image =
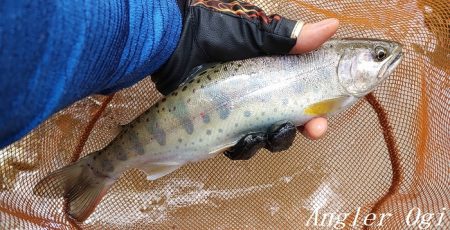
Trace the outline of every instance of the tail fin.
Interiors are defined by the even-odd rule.
[[[63,197],[67,199],[68,205],[68,214],[73,218],[81,222],[88,218],[107,191],[111,186],[115,180],[106,177],[102,177],[95,174],[94,173],[83,159],[73,164],[60,169],[52,173],[39,182],[33,189],[34,194],[42,197],[55,198]]]

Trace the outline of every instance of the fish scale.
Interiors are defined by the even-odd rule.
[[[268,107],[275,108],[267,111],[267,119],[256,120],[251,114],[262,113],[257,109],[267,107],[267,101],[255,100],[255,95],[262,98],[276,98],[272,95],[278,91],[289,88],[294,84],[304,84],[289,71],[285,69],[281,72],[274,72],[261,77],[261,71],[254,68],[265,64],[272,59],[261,59],[261,63],[256,63],[246,60],[238,63],[218,65],[211,71],[203,72],[204,74],[199,74],[200,78],[193,82],[185,91],[192,90],[198,99],[186,103],[186,95],[177,90],[157,107],[176,108],[176,105],[187,104],[188,111],[183,111],[183,117],[174,116],[175,112],[168,109],[155,115],[154,109],[146,116],[150,117],[165,130],[167,145],[162,146],[152,143],[151,139],[141,140],[142,145],[147,145],[148,150],[146,155],[152,155],[151,149],[159,148],[168,152],[176,153],[183,152],[177,159],[185,162],[178,162],[181,164],[191,161],[192,153],[203,151],[206,157],[220,149],[234,145],[239,138],[249,132],[266,130],[272,124],[282,117],[289,120],[297,120],[301,123],[305,119],[311,118],[296,118],[295,115],[300,115],[303,108],[301,106],[287,107],[281,103],[274,103]],[[296,64],[301,64],[305,66],[303,69],[310,69],[306,67],[311,62],[305,62],[302,56],[289,57]],[[187,131],[185,119],[193,123],[193,129],[203,130],[192,135]],[[207,114],[212,122],[207,123],[203,122],[201,113]],[[228,107],[226,117],[220,115],[219,110],[224,107]],[[223,69],[237,68],[232,76]],[[242,87],[235,87],[236,81],[241,82],[245,80],[246,84]],[[184,137],[184,145],[178,143],[178,137]],[[220,69],[215,75],[209,75],[215,69]],[[277,87],[269,87],[276,82],[283,82],[283,84],[278,83]],[[161,159],[150,159],[152,156],[143,156],[151,161]],[[206,130],[214,130],[210,135],[206,134]],[[242,88],[248,90],[240,94],[236,92],[242,92]],[[242,73],[241,69],[252,73]],[[304,92],[300,91],[294,95],[300,95]],[[228,124],[238,124],[237,128]],[[273,111],[276,107],[279,115]],[[282,101],[283,97],[273,102]],[[219,85],[215,80],[222,81]],[[303,91],[308,88],[302,86]],[[217,84],[222,89],[217,89]],[[226,97],[220,95],[232,95]],[[177,127],[184,127],[183,130]],[[284,63],[284,59],[279,62]]]
[[[62,194],[70,199],[68,212],[74,218],[80,221],[88,217],[108,189],[123,172],[131,168],[137,168],[143,170],[151,181],[166,175],[189,162],[194,162],[210,158],[216,154],[233,146],[247,134],[257,132],[266,132],[273,124],[285,121],[291,122],[298,126],[315,117],[331,115],[346,109],[381,83],[395,68],[401,60],[401,47],[398,43],[382,40],[337,39],[326,42],[319,50],[303,55],[294,55],[263,57],[217,64],[209,68],[201,68],[193,74],[193,78],[153,106],[132,122],[124,126],[122,132],[104,149],[90,154],[75,163],[54,172],[38,183],[34,190],[34,194],[50,197],[58,197]]]

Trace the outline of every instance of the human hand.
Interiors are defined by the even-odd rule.
[[[305,24],[287,19],[277,15],[268,16],[259,8],[251,4],[240,1],[220,0],[195,0],[191,1],[179,0],[178,4],[183,14],[183,31],[178,45],[171,57],[152,77],[158,90],[164,94],[168,94],[184,81],[193,67],[206,63],[236,60],[271,54],[298,54],[314,50],[327,40],[336,32],[339,22],[335,19],[329,19],[313,24]],[[327,120],[323,118],[315,118],[298,129],[310,139],[317,139],[324,135],[327,128]]]

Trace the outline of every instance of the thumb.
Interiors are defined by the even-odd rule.
[[[295,46],[291,49],[290,54],[298,54],[308,52],[313,50],[317,48],[330,38],[330,37],[334,35],[337,30],[339,23],[338,19],[330,18],[332,19],[327,19],[316,23],[310,24],[305,24],[298,37]]]

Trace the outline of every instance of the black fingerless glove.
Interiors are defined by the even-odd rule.
[[[156,84],[157,90],[166,95],[178,87],[185,79],[192,68],[201,64],[215,62],[237,60],[269,54],[287,54],[296,43],[296,38],[304,23],[290,20],[277,15],[268,16],[259,8],[251,4],[240,1],[232,0],[179,0],[178,3],[183,16],[183,31],[178,46],[170,58],[157,72],[152,75],[152,79]]]

